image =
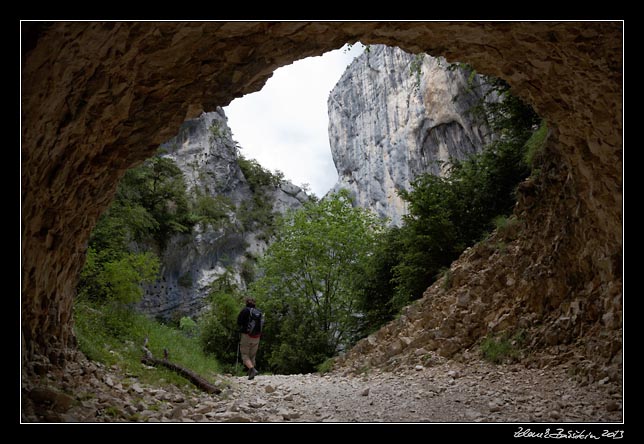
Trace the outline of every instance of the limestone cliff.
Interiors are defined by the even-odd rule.
[[[217,108],[216,112],[204,113],[198,118],[187,120],[181,127],[178,135],[161,145],[163,155],[174,160],[183,173],[189,194],[194,197],[198,192],[216,198],[227,215],[215,224],[198,223],[190,233],[175,235],[169,241],[161,256],[162,267],[160,279],[148,287],[137,309],[164,318],[195,314],[205,307],[208,293],[212,282],[225,274],[241,288],[246,287],[243,276],[246,261],[262,252],[267,246],[267,236],[263,227],[253,221],[253,198],[260,192],[269,204],[268,211],[282,213],[288,209],[300,207],[308,198],[300,188],[284,180],[277,186],[267,186],[254,190],[240,165],[237,148],[222,108]]]
[[[449,69],[446,60],[423,54],[413,55],[394,47],[373,45],[351,63],[330,94],[328,101],[330,145],[340,180],[333,189],[347,188],[353,193],[359,206],[373,209],[381,216],[389,218],[392,224],[400,225],[406,211],[405,203],[397,194],[397,190],[408,190],[415,177],[422,173],[443,174],[450,158],[463,159],[475,152],[480,151],[489,140],[489,132],[483,120],[471,112],[486,90],[481,77],[461,68]]]

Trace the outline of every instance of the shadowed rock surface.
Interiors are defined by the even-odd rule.
[[[320,23],[294,22],[124,23],[62,22],[22,25],[27,34],[22,61],[22,245],[21,345],[23,374],[31,375],[74,358],[72,305],[78,274],[83,264],[88,237],[102,211],[106,209],[124,172],[153,154],[158,145],[174,135],[184,120],[228,104],[233,98],[258,90],[277,67],[360,40],[366,44],[385,44],[471,64],[478,72],[503,78],[547,120],[551,128],[540,176],[521,185],[515,213],[522,223],[508,248],[511,257],[501,260],[484,246],[465,253],[459,261],[458,277],[448,291],[435,298],[436,286],[426,292],[420,313],[437,313],[399,319],[374,337],[377,342],[391,341],[391,352],[405,352],[393,332],[418,327],[428,333],[412,335],[450,356],[469,344],[473,334],[457,328],[460,317],[477,310],[476,320],[461,321],[476,331],[517,328],[524,323],[540,332],[535,347],[574,346],[586,366],[620,376],[622,348],[622,23],[605,22],[471,22],[380,22]],[[458,308],[459,295],[469,293],[484,306]],[[362,360],[379,357],[364,348]]]

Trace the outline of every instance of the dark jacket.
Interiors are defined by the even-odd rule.
[[[237,324],[239,328],[240,333],[247,333],[247,328],[250,316],[250,310],[255,306],[245,306],[241,311],[238,316],[237,320]],[[261,336],[261,327],[259,333],[253,334],[248,335],[254,338]]]
[[[245,306],[238,315],[237,322],[238,327],[239,325],[239,329],[240,333],[246,333],[246,329],[248,322],[250,314],[250,308],[252,308],[253,307]]]

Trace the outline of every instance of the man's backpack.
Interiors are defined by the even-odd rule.
[[[256,308],[249,308],[249,314],[248,321],[246,329],[246,333],[250,335],[257,335],[261,333],[264,322],[264,317],[262,311]]]

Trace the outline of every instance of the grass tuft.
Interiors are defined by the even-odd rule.
[[[486,337],[481,344],[481,352],[484,359],[489,362],[497,364],[517,362],[520,358],[521,353],[520,350],[525,341],[525,334],[522,330],[511,336],[506,334],[499,337]]]
[[[529,167],[534,168],[535,166],[535,162],[544,151],[548,133],[548,127],[546,121],[543,120],[540,126],[525,143],[525,147],[526,149],[524,157],[524,161]]]
[[[213,384],[221,370],[220,364],[214,357],[206,355],[202,351],[197,338],[186,336],[182,331],[162,324],[143,315],[110,305],[102,305],[86,301],[79,301],[74,305],[75,331],[80,350],[91,360],[97,361],[109,366],[116,365],[129,376],[137,377],[141,382],[162,386],[168,383],[180,386],[193,386],[190,382],[175,373],[163,368],[152,368],[141,363],[142,347],[146,336],[149,340],[148,347],[155,357],[163,357],[164,348],[168,350],[168,359],[197,373]]]
[[[317,366],[317,371],[322,374],[332,371],[335,362],[333,358],[329,358]]]

